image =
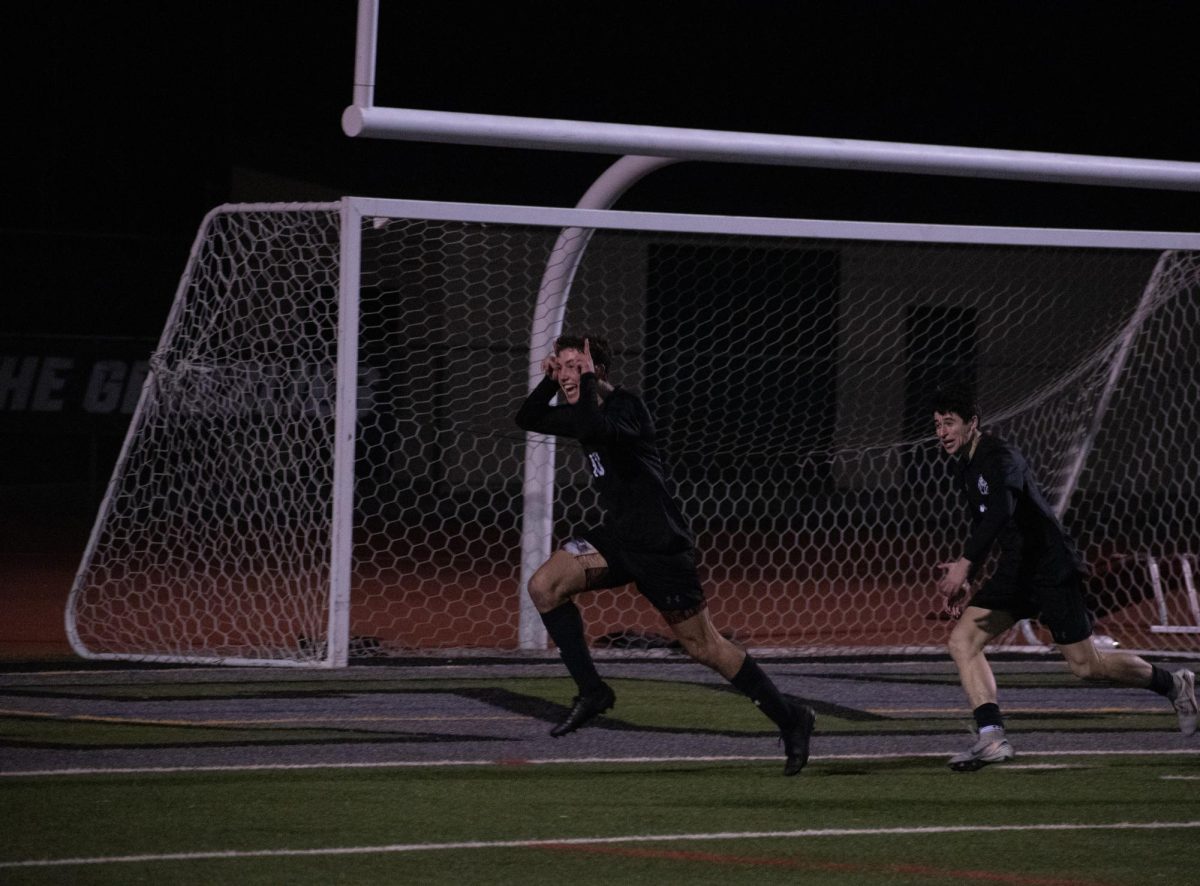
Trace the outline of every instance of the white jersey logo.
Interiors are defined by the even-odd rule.
[[[588,456],[592,466],[592,472],[594,477],[601,477],[605,475],[605,470],[598,453],[589,451]]]
[[[983,495],[987,495],[989,490],[988,484],[981,474],[978,478],[977,484],[979,491]]]

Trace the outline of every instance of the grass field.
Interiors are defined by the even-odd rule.
[[[853,675],[824,697],[842,673],[835,668],[795,668],[780,680],[805,689],[821,711],[811,764],[798,778],[781,777],[782,757],[756,712],[739,698],[683,669],[613,680],[620,699],[611,719],[558,743],[544,738],[544,714],[571,692],[566,680],[535,674],[461,677],[381,670],[335,675],[232,674],[226,670],[0,676],[0,883],[304,884],[308,883],[833,884],[1183,884],[1200,882],[1193,852],[1200,829],[1200,743],[1175,734],[1169,710],[1113,690],[1063,693],[1073,685],[1056,672],[1035,666],[1000,675],[1016,701],[1010,724],[1025,742],[1017,761],[971,774],[951,773],[933,746],[956,748],[966,740],[957,688],[941,664],[926,672]]]

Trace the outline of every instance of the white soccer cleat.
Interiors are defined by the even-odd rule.
[[[1182,669],[1174,673],[1175,690],[1172,703],[1177,713],[1181,733],[1186,736],[1194,735],[1197,731],[1198,709],[1197,700],[1195,692],[1195,675],[1190,670]]]
[[[950,768],[955,771],[964,772],[976,771],[986,765],[1010,760],[1015,757],[1015,751],[1007,740],[1003,729],[989,730],[986,735],[981,734],[968,750],[952,757],[949,762]]]

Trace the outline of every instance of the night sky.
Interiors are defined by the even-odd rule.
[[[407,3],[384,0],[376,100],[378,105],[851,138],[1200,161],[1200,85],[1194,59],[1200,14],[1195,3],[1127,2],[619,2]],[[339,122],[352,93],[356,4],[351,0],[308,2],[253,0],[123,0],[119,3],[22,3],[10,18],[9,40],[22,47],[9,61],[8,170],[1,243],[5,272],[0,332],[157,335],[197,225],[208,208],[226,201],[326,199],[349,193],[386,197],[572,205],[615,156],[349,139]],[[1196,230],[1198,194],[687,162],[652,175],[622,198],[620,208],[880,220]]]

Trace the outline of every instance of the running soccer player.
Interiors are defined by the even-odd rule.
[[[698,575],[694,536],[671,492],[648,408],[638,395],[609,383],[610,353],[603,338],[561,336],[541,364],[545,376],[522,404],[515,421],[523,430],[578,440],[588,463],[604,515],[603,523],[566,542],[532,575],[527,590],[578,689],[568,714],[549,731],[556,738],[575,731],[614,706],[615,694],[598,673],[586,641],[581,614],[572,598],[583,592],[632,584],[653,604],[689,656],[722,675],[751,700],[780,730],[786,756],[784,775],[796,775],[807,763],[815,716],[811,707],[783,694],[749,654],[721,635],[712,624]]]
[[[966,502],[971,529],[960,559],[938,565],[944,572],[936,587],[946,596],[946,609],[958,619],[948,644],[977,725],[978,737],[969,749],[949,759],[951,770],[972,772],[986,765],[1012,759],[1016,755],[1005,734],[994,675],[983,652],[987,643],[1022,619],[1035,617],[1047,627],[1073,673],[1080,678],[1149,689],[1173,701],[1182,734],[1191,736],[1197,731],[1197,704],[1193,672],[1183,669],[1170,673],[1129,652],[1100,651],[1092,641],[1092,618],[1083,598],[1084,570],[1078,552],[1045,499],[1024,456],[1015,446],[980,430],[980,413],[973,399],[961,391],[940,389],[933,404],[936,435],[944,451],[954,459],[953,474]],[[994,544],[1000,545],[995,573],[979,587],[971,586]]]

